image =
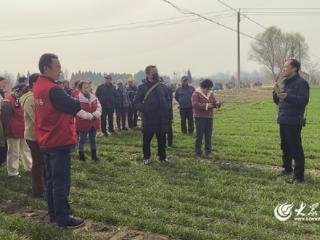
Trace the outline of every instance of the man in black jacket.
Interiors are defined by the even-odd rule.
[[[295,184],[300,183],[304,181],[304,170],[305,160],[301,137],[301,132],[302,128],[305,123],[304,112],[305,112],[305,108],[309,101],[309,84],[299,75],[300,65],[299,60],[291,59],[284,64],[283,72],[286,79],[283,82],[283,86],[281,91],[279,91],[279,85],[275,84],[275,89],[273,93],[274,102],[279,106],[278,117],[278,123],[280,127],[281,147],[283,155],[282,159],[283,161],[283,170],[280,175],[284,176],[289,175],[293,172],[292,167],[292,159],[295,159],[294,176],[288,183]]]
[[[104,76],[105,80],[105,83],[98,86],[98,87],[96,91],[96,95],[100,102],[102,107],[101,124],[101,129],[102,133],[107,137],[108,133],[106,129],[106,121],[108,118],[108,124],[109,132],[114,132],[113,118],[115,107],[115,103],[117,95],[117,93],[115,87],[113,86],[112,79],[110,75],[106,75]]]
[[[134,83],[133,80],[129,80],[128,82],[127,91],[130,103],[130,105],[128,111],[128,124],[129,128],[132,128],[137,127],[137,120],[138,118],[136,106],[134,104],[134,98],[137,92],[137,87]]]
[[[169,92],[167,87],[163,84],[159,82],[159,78],[158,71],[156,66],[150,66],[146,67],[146,71],[147,79],[138,87],[137,94],[134,100],[138,110],[143,113],[143,152],[144,156],[143,163],[147,166],[150,162],[151,153],[150,150],[150,144],[152,139],[155,134],[157,138],[158,148],[158,154],[160,161],[169,162],[167,157],[165,148],[166,142],[166,133],[168,133],[170,129],[171,123],[171,106]]]

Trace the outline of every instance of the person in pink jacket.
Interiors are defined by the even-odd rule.
[[[25,129],[24,120],[24,111],[20,103],[20,98],[26,86],[26,79],[27,78],[23,77],[18,80],[18,84],[12,89],[13,93],[5,98],[10,102],[12,110],[11,114],[9,118],[9,135],[7,141],[8,148],[7,157],[7,170],[9,176],[15,176],[20,177],[19,172],[19,165],[20,159],[23,164],[25,171],[31,171],[32,165],[32,160],[30,150],[24,138],[24,127]]]
[[[212,146],[211,142],[213,125],[213,108],[218,108],[222,105],[215,99],[212,89],[214,83],[208,79],[204,79],[200,84],[200,89],[194,92],[192,96],[193,115],[195,119],[196,131],[195,149],[196,157],[201,157],[202,153],[202,148],[201,150],[203,136],[205,139],[205,152],[207,156],[210,156],[212,151]]]
[[[81,119],[80,117],[76,117],[76,129],[79,133],[79,158],[81,161],[85,161],[84,145],[89,134],[89,138],[91,147],[91,154],[92,160],[97,161],[99,160],[97,156],[96,149],[96,133],[100,128],[101,105],[97,97],[90,92],[90,81],[81,81],[78,85],[79,93],[76,97],[76,99],[79,99],[81,105],[81,109],[93,115],[93,118],[90,120]]]

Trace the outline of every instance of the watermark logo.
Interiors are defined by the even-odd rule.
[[[292,203],[290,204],[287,203],[283,204],[278,204],[276,208],[274,210],[274,216],[280,221],[286,221],[290,219],[292,215],[292,209],[294,206],[294,204]]]
[[[316,203],[308,205],[306,203],[302,202],[296,207],[293,211],[294,205],[293,203],[289,204],[291,203],[278,204],[274,210],[274,215],[278,220],[283,222],[289,220],[293,215],[293,220],[298,221],[320,221],[320,217],[318,217],[318,213],[317,210],[319,206],[319,203]]]

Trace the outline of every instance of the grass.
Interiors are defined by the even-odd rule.
[[[269,98],[243,104],[226,104],[225,108],[217,111],[214,126],[213,146],[214,152],[212,158],[201,161],[194,160],[194,137],[180,134],[178,113],[174,116],[174,148],[167,151],[172,160],[170,166],[160,163],[155,156],[151,165],[147,168],[136,161],[141,159],[141,133],[137,130],[119,134],[106,138],[99,138],[99,155],[102,161],[98,164],[88,161],[84,163],[78,161],[74,152],[72,184],[70,199],[74,214],[94,221],[163,234],[175,239],[271,239],[320,239],[320,230],[316,221],[307,223],[294,221],[280,222],[273,216],[273,210],[278,203],[293,202],[297,206],[302,201],[308,204],[317,203],[320,198],[319,183],[320,177],[316,174],[306,174],[306,184],[293,186],[287,185],[283,179],[275,178],[275,172],[262,166],[281,166],[278,127],[276,123],[276,107]],[[35,223],[27,219],[18,218],[12,214],[0,213],[0,239],[83,239],[83,236],[60,230],[51,225]],[[308,110],[308,125],[303,130],[303,140],[305,149],[307,169],[320,169],[318,145],[320,109],[316,106],[320,99],[320,89],[312,89],[311,100]],[[7,177],[4,169],[0,169],[0,200],[5,201],[10,199],[18,206],[26,206],[36,209],[46,209],[45,203],[32,198],[30,194],[30,177],[24,173],[22,179],[13,180]],[[236,164],[222,164],[222,160],[232,163],[253,163],[263,167],[261,169],[251,168],[243,168]],[[153,153],[156,153],[155,143],[153,143]]]

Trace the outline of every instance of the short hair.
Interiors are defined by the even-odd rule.
[[[157,67],[154,65],[150,65],[145,68],[145,73],[148,74],[149,74],[150,70],[150,69],[155,68]]]
[[[81,90],[84,84],[90,84],[90,82],[86,80],[81,80],[83,81],[80,81],[78,85],[78,89]]]
[[[0,81],[2,81],[6,80],[4,77],[0,76]]]
[[[213,86],[213,82],[209,79],[207,79],[203,80],[200,84],[200,87],[203,89],[209,89],[207,88],[211,89]]]
[[[47,65],[47,67],[51,67],[52,63],[52,59],[59,59],[57,58],[59,57],[54,54],[50,53],[46,53],[44,54],[40,57],[39,64],[39,69],[41,74],[42,74],[44,73],[44,69]]]
[[[295,72],[299,72],[301,67],[301,64],[298,60],[294,59],[289,59],[291,67],[295,68],[298,70]]]
[[[40,74],[38,73],[34,73],[30,75],[29,78],[29,88],[32,88],[40,76]]]

